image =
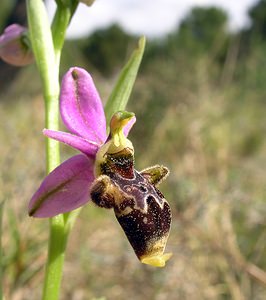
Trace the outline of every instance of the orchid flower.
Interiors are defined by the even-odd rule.
[[[63,121],[70,133],[46,129],[43,131],[46,136],[67,144],[83,153],[76,155],[61,164],[46,177],[32,198],[29,204],[29,215],[36,217],[51,217],[61,213],[69,212],[87,203],[91,199],[98,207],[110,208],[114,209],[115,215],[140,261],[147,264],[162,267],[172,254],[163,254],[169,233],[171,221],[171,214],[169,205],[157,186],[168,175],[168,169],[162,166],[157,165],[138,172],[134,167],[134,149],[132,143],[126,138],[136,119],[133,113],[122,111],[115,113],[110,122],[110,136],[106,132],[106,120],[100,98],[91,77],[84,69],[74,67],[70,69],[63,78],[60,96],[60,112]]]
[[[29,206],[29,214],[32,216],[42,218],[52,217],[59,214],[71,211],[85,204],[89,201],[89,190],[91,183],[95,180],[94,171],[94,165],[97,152],[107,139],[106,128],[106,122],[102,103],[91,76],[84,69],[75,67],[70,69],[65,75],[62,80],[60,99],[60,112],[63,122],[70,133],[45,129],[43,131],[44,135],[69,145],[83,153],[83,155],[75,155],[61,164],[48,175],[31,199]],[[126,135],[135,121],[134,117],[125,130]]]

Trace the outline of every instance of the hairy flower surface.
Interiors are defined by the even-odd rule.
[[[138,258],[144,263],[159,267],[163,267],[166,261],[170,258],[171,254],[164,254],[165,247],[169,234],[171,222],[171,214],[170,207],[163,195],[157,188],[159,184],[168,174],[168,169],[162,166],[157,165],[146,169],[140,172],[135,169],[134,154],[134,149],[132,144],[125,136],[123,132],[124,125],[132,118],[133,114],[126,112],[117,112],[112,118],[110,126],[110,139],[97,151],[95,170],[97,177],[92,185],[90,195],[93,202],[99,206],[110,209],[113,208],[116,218],[123,229]]]
[[[33,62],[34,58],[33,54],[28,44],[28,41],[26,37],[27,32],[27,28],[17,24],[12,24],[5,29],[3,34],[0,37],[0,57],[6,62],[12,65],[18,66],[22,66],[27,65]]]

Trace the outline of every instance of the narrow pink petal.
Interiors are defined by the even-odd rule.
[[[94,179],[93,169],[94,161],[86,156],[80,154],[73,157],[64,162],[50,173],[44,180],[36,192],[31,199],[29,205],[29,215],[40,218],[52,217],[59,214],[71,211],[87,203],[90,199],[89,190],[91,184]]]
[[[48,137],[64,143],[76,149],[89,156],[95,157],[96,153],[98,150],[100,146],[94,142],[89,141],[79,136],[64,132],[51,130],[47,129],[43,129],[43,134]]]
[[[136,121],[136,117],[134,116],[125,126],[123,129],[123,131],[125,135],[125,136],[129,136],[128,135],[131,129]]]
[[[101,144],[106,140],[106,122],[102,103],[93,81],[89,73],[81,68],[75,67],[70,69],[64,76],[62,81],[60,97],[60,109],[62,120],[71,133],[74,133],[88,140]]]

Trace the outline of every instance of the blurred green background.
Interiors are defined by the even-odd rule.
[[[135,112],[138,120],[129,136],[135,146],[137,170],[159,163],[169,167],[171,174],[161,187],[172,208],[173,218],[172,229],[167,247],[167,252],[173,252],[173,256],[164,269],[156,269],[139,263],[111,211],[98,208],[91,203],[84,207],[71,234],[67,251],[61,299],[81,300],[86,299],[152,299],[156,300],[195,299],[248,299],[261,300],[266,299],[266,228],[265,223],[266,205],[266,1],[262,0],[249,10],[250,27],[232,34],[227,29],[228,16],[220,9],[212,7],[192,9],[177,29],[161,39],[149,39],[140,72],[127,109]],[[40,299],[48,235],[48,221],[29,218],[27,214],[27,203],[45,175],[45,161],[43,129],[44,125],[44,111],[39,78],[34,65],[22,68],[14,68],[0,61],[0,126],[1,201],[5,201],[2,230],[2,252],[1,264],[5,299],[22,300]],[[108,97],[120,70],[135,47],[138,38],[128,34],[115,24],[104,30],[98,30],[85,39],[66,41],[62,61],[62,75],[71,65],[85,67],[92,75],[104,103]],[[6,25],[14,22],[25,23],[25,1],[8,1],[0,3],[0,28],[2,32]],[[62,145],[62,160],[66,159],[76,152]]]

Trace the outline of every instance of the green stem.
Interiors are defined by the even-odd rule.
[[[44,285],[43,288],[43,300],[55,300],[59,299],[60,289],[61,284],[66,245],[68,236],[68,232],[65,231],[64,226],[64,219],[62,214],[57,216],[50,219],[50,233],[48,249],[48,256],[46,265]]]
[[[58,2],[57,7],[57,9],[53,20],[51,28],[53,37],[54,48],[55,58],[55,62],[59,69],[61,54],[65,39],[66,30],[70,22],[72,17],[76,10],[79,2],[75,0],[71,0],[73,1],[67,5],[62,4],[64,3]]]
[[[48,255],[46,267],[43,294],[43,300],[55,300],[59,298],[63,269],[66,245],[70,229],[66,225],[64,215],[60,215],[50,219],[50,233],[48,249]],[[52,26],[53,41],[54,45],[55,63],[58,78],[59,72],[61,53],[65,38],[66,29],[70,21],[72,14],[69,8],[62,5],[59,5],[57,9]],[[58,101],[59,95],[57,95],[56,99],[49,98],[49,95],[45,101],[46,105],[46,128],[58,128]],[[47,169],[50,173],[56,166],[58,161],[57,157],[58,151],[57,152],[58,144],[54,139],[47,139],[46,149],[47,157]],[[57,124],[53,124],[55,120]],[[56,165],[54,166],[54,161]]]
[[[51,31],[47,15],[46,9],[42,0],[27,0],[27,12],[29,29],[32,47],[34,53],[37,66],[42,80],[45,105],[45,127],[54,130],[58,130],[59,126],[59,71],[61,52],[64,42],[66,29],[75,10],[78,5],[73,5],[69,8],[63,5],[58,5],[57,11],[54,18],[52,33]],[[63,214],[50,219],[50,233],[48,249],[48,256],[46,265],[43,292],[43,300],[57,300],[59,296],[64,261],[65,249],[70,228],[66,222],[67,219]],[[51,172],[54,168],[58,166],[60,162],[60,155],[59,144],[55,140],[47,139],[46,144],[47,173]],[[74,0],[72,4],[77,2]]]
[[[64,257],[68,234],[65,230],[65,224],[63,215],[59,215],[55,217],[50,219],[50,231],[48,249],[48,255],[46,265],[44,282],[43,289],[43,300],[57,300],[59,297],[64,261]],[[53,128],[58,127],[58,95],[54,97],[45,97],[46,109],[46,128]],[[59,164],[60,160],[59,146],[57,142],[51,139],[46,139],[47,170],[48,174],[51,171]]]

